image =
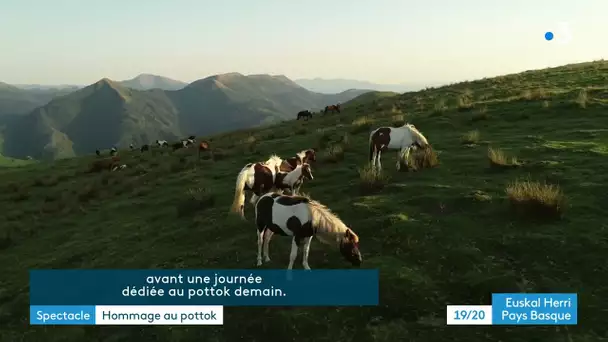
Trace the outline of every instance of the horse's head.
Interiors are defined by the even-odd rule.
[[[360,267],[362,262],[362,258],[361,254],[359,250],[359,239],[357,235],[349,228],[348,228],[345,233],[340,244],[340,251],[344,258],[352,264],[353,266]]]
[[[305,159],[307,162],[310,161],[316,161],[316,153],[314,149],[308,149],[310,150],[306,150],[305,155]]]
[[[309,164],[305,163],[301,165],[302,176],[307,179],[309,180],[313,180],[313,178],[311,168]]]
[[[409,123],[402,126],[408,130],[412,139],[412,145],[418,147],[422,149],[426,149],[429,145],[427,140],[425,136],[412,124],[409,124]]]

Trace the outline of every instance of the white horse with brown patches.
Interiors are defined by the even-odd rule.
[[[262,265],[262,249],[264,253],[266,262],[270,262],[269,251],[270,238],[275,234],[292,237],[292,244],[289,264],[287,269],[291,270],[300,249],[302,249],[303,259],[302,264],[305,269],[310,270],[308,260],[311,241],[314,236],[322,242],[339,250],[343,257],[355,267],[359,267],[363,261],[359,248],[359,237],[325,206],[306,197],[281,195],[277,193],[269,193],[262,196],[255,205],[258,244],[257,265]]]
[[[396,166],[398,171],[401,165],[401,161],[407,161],[411,147],[427,148],[429,144],[425,136],[412,124],[407,123],[400,127],[381,127],[374,130],[370,133],[369,142],[369,158],[372,168],[376,168],[376,162],[378,171],[382,169],[380,160],[382,152],[389,150],[399,150]]]
[[[275,189],[276,178],[281,164],[283,160],[274,154],[266,162],[250,163],[244,166],[240,172],[237,178],[233,203],[230,211],[240,214],[244,219],[244,204],[247,191],[254,192],[249,202],[254,206],[260,196]]]

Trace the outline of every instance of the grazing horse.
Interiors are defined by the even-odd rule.
[[[381,127],[374,130],[370,133],[369,142],[369,158],[372,168],[376,168],[376,161],[378,170],[382,169],[380,160],[382,151],[399,149],[396,167],[398,171],[401,165],[401,161],[407,161],[409,156],[410,150],[413,146],[418,147],[423,149],[428,147],[428,142],[425,136],[412,124],[406,123],[402,126],[397,128],[393,127]]]
[[[316,161],[316,153],[314,149],[307,149],[297,153],[295,157],[293,157],[283,160],[280,167],[280,171],[289,172],[295,169],[299,165]]]
[[[188,137],[187,140],[195,140],[196,138],[196,136],[192,135]]]
[[[134,145],[132,144],[130,144],[129,147],[131,151],[134,149]]]
[[[305,118],[305,120],[311,119],[313,115],[312,114],[309,110],[302,110],[304,111],[300,111],[297,115],[297,119],[298,121],[301,117],[304,118]]]
[[[231,209],[232,212],[240,214],[243,219],[245,218],[244,213],[245,191],[254,192],[249,202],[254,205],[259,197],[264,194],[271,191],[275,188],[276,177],[279,171],[279,167],[283,160],[274,154],[266,162],[250,163],[244,166],[240,172],[237,178],[233,203]]]
[[[205,151],[209,149],[209,143],[206,141],[202,141],[199,143],[198,152],[198,157],[200,160],[201,152]]]
[[[105,159],[97,160],[92,163],[91,164],[87,173],[98,172],[105,170],[111,171],[115,169],[115,168],[119,166],[118,161],[119,163],[120,159],[117,155],[113,157],[108,159]]]
[[[156,144],[160,147],[168,147],[169,145],[169,143],[165,140],[156,140]]]
[[[110,151],[110,155],[113,156],[115,156],[117,154],[117,150],[116,147],[112,147]]]
[[[97,149],[96,151],[96,155],[99,156],[101,156],[101,152]]]
[[[338,249],[346,260],[354,266],[359,267],[363,261],[359,248],[359,237],[325,206],[306,197],[281,195],[277,193],[269,193],[262,196],[255,205],[255,211],[258,240],[257,266],[262,265],[262,248],[264,249],[265,261],[270,261],[269,252],[269,243],[273,234],[292,237],[292,244],[289,264],[287,269],[291,270],[298,254],[298,249],[302,248],[303,252],[302,266],[309,271],[308,259],[311,241],[314,235],[319,241]]]
[[[313,180],[312,172],[309,164],[305,163],[297,166],[293,171],[289,172],[279,172],[276,177],[275,185],[277,189],[289,190],[291,195],[294,195],[298,193],[300,188],[304,181],[304,179]]]
[[[140,147],[140,152],[149,151],[150,148],[148,144],[144,144],[146,145],[142,145],[141,149]]]
[[[335,104],[337,105],[332,105],[326,106],[324,110],[324,114],[327,114],[328,111],[331,111],[333,113],[335,112],[340,113],[340,104]]]

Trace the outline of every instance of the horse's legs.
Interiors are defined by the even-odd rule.
[[[291,248],[290,259],[289,264],[287,269],[290,270],[293,268],[293,265],[297,257],[298,251],[298,244],[297,246],[295,239],[296,239],[295,236],[292,240],[292,244]]]
[[[396,169],[399,170],[400,170],[401,164],[402,159],[403,161],[403,156],[407,148],[405,147],[399,150],[397,154]]]
[[[312,236],[304,239],[303,252],[303,262],[302,264],[305,270],[310,270],[309,263],[308,265],[308,260],[311,242],[312,240]]]
[[[264,233],[266,229],[265,227],[262,231],[259,230],[257,231],[258,235],[258,247],[257,262],[257,266],[261,266],[262,264],[262,250],[264,237]]]
[[[265,257],[264,260],[266,262],[270,262],[269,251],[269,244],[272,237],[274,233],[270,230],[267,229],[265,232],[264,237],[263,253]]]
[[[405,165],[407,165],[409,157],[410,151],[410,146],[406,147],[401,156],[401,160],[403,160]]]

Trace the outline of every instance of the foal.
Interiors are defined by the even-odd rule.
[[[310,270],[308,259],[311,240],[314,235],[322,242],[339,250],[343,257],[355,267],[359,267],[363,261],[359,248],[359,237],[325,206],[306,197],[281,195],[276,193],[269,193],[262,196],[255,205],[258,244],[257,265],[262,265],[262,249],[264,249],[265,261],[270,261],[269,252],[270,239],[274,233],[284,236],[292,236],[292,245],[288,270],[292,269],[299,249],[303,249],[303,260],[302,264],[305,269]]]
[[[304,179],[313,180],[311,169],[309,164],[305,163],[304,164],[298,165],[293,171],[289,172],[279,172],[276,177],[276,183],[275,181],[276,188],[289,190],[291,195],[294,195],[298,193],[300,188],[303,183]]]

